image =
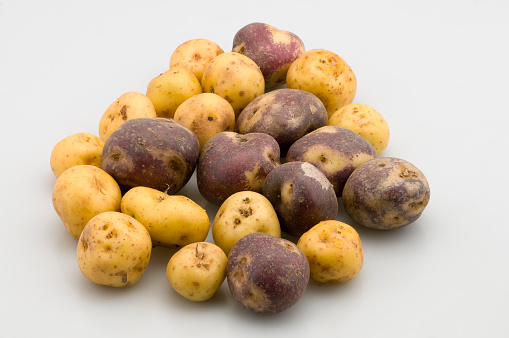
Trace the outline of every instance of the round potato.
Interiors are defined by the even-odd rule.
[[[153,245],[168,247],[180,247],[193,243],[206,240],[210,227],[210,221],[207,212],[195,202],[185,196],[175,195],[169,195],[153,188],[145,187],[135,187],[126,192],[121,201],[121,211],[126,214],[131,216],[143,224],[150,234]]]
[[[186,245],[174,254],[170,259],[167,265],[166,274],[168,282],[177,293],[190,300],[195,301],[205,301],[213,297],[224,281],[226,276],[227,257],[221,248],[214,244],[203,242],[199,242]]]
[[[217,245],[228,255],[234,244],[241,238],[249,233],[260,232],[266,233],[276,237],[281,237],[281,230],[279,221],[276,212],[268,199],[259,193],[251,191],[242,191],[229,196],[220,207],[214,219],[212,227],[213,242]]]
[[[91,219],[85,227],[78,241],[77,250],[78,265],[83,275],[91,281],[97,284],[114,287],[125,287],[135,284],[141,277],[145,271],[150,259],[152,247],[150,236],[146,229],[138,221],[127,215],[117,212],[104,212]]]
[[[80,235],[88,221],[95,216],[106,211],[120,211],[121,193],[119,186],[115,180],[107,173],[101,169],[91,165],[78,165],[70,168],[63,172],[57,179],[54,185],[52,195],[52,200],[54,208],[67,230],[76,240]]]
[[[51,153],[50,160],[50,164],[53,174],[58,178],[60,174],[71,167],[79,165],[92,165],[98,167],[100,167],[101,158],[104,142],[98,137],[92,134],[84,132],[80,132],[64,138],[55,145]]]

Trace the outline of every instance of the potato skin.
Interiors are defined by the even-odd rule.
[[[279,313],[286,310],[296,304],[306,289],[309,279],[309,265],[305,255],[295,244],[287,240],[264,233],[252,233],[241,238],[233,247],[228,257],[227,264],[227,280],[231,293],[237,301],[248,309],[260,313]]]
[[[332,185],[321,171],[311,164],[306,162],[296,162],[285,163],[276,168],[267,175],[262,188],[262,193],[271,202],[279,218],[282,231],[290,235],[299,237],[313,226],[323,220],[336,219],[338,212],[338,202]]]
[[[267,133],[275,138],[280,147],[282,155],[286,154],[289,147],[296,141],[308,133],[323,126],[327,125],[328,119],[328,114],[323,104],[315,95],[301,90],[284,88],[268,92],[256,98],[247,105],[239,116],[236,123],[236,131],[242,134],[257,132]]]
[[[357,223],[373,229],[386,230],[398,228],[415,222],[421,215],[430,200],[430,190],[428,182],[422,172],[407,160],[391,157],[381,157],[369,161],[358,167],[348,179],[342,194],[342,199],[346,211]]]
[[[120,185],[126,187],[145,186],[164,191],[171,195],[176,193],[188,182],[194,171],[199,155],[199,143],[194,133],[178,121],[171,119],[159,118],[145,119],[141,118],[126,122],[113,133],[105,144],[102,155],[101,168],[115,178]]]

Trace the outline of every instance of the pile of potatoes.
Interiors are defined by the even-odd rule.
[[[404,159],[380,156],[389,142],[389,127],[381,114],[367,104],[353,103],[358,82],[352,69],[339,55],[324,49],[306,50],[299,36],[263,23],[252,23],[240,29],[234,37],[232,50],[226,53],[214,42],[204,39],[193,39],[178,46],[171,55],[169,69],[147,83],[147,93],[128,92],[115,99],[98,120],[98,136],[84,132],[64,137],[52,150],[50,164],[56,180],[53,190],[53,205],[68,233],[77,240],[77,261],[82,274],[94,283],[115,287],[134,285],[146,271],[153,246],[179,248],[167,263],[167,281],[176,292],[193,301],[204,301],[211,298],[226,279],[232,295],[240,304],[255,312],[274,313],[282,312],[297,303],[311,279],[324,285],[348,282],[360,272],[364,259],[360,237],[354,227],[337,220],[340,199],[356,225],[385,230],[398,228],[416,221],[429,202],[430,192],[425,176],[413,165]],[[204,207],[179,192],[195,174],[198,189],[206,201],[219,207],[215,218],[210,220]],[[210,230],[214,243],[205,242]],[[295,240],[281,238],[284,233]]]

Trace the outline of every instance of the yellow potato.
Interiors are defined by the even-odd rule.
[[[336,220],[327,220],[319,223],[303,234],[299,239],[297,245],[304,253],[308,260],[310,267],[310,275],[315,281],[325,284],[336,284],[348,281],[355,277],[360,271],[363,265],[364,260],[361,241],[359,236],[355,229],[349,225]]]
[[[168,195],[163,192],[152,188],[139,186],[131,189],[122,197],[121,204],[121,211],[126,214],[133,217],[146,227],[151,236],[154,245],[166,247],[183,246],[192,243],[205,240],[208,234],[210,227],[210,221],[207,212],[195,202],[185,196],[175,195]]]
[[[102,152],[105,143],[97,136],[86,132],[81,132],[66,137],[57,143],[53,149],[50,158],[50,164],[52,171],[57,178],[66,170],[71,167],[79,165],[92,165],[100,168]]]
[[[107,108],[102,117],[99,124],[99,137],[105,142],[114,131],[120,126],[127,121],[136,118],[149,118],[156,117],[156,112],[154,106],[149,98],[142,94],[137,92],[127,92],[122,95]]]
[[[330,51],[323,49],[314,49],[306,52],[293,62],[288,71],[286,80],[288,88],[304,90],[313,94],[319,98],[323,103],[327,111],[329,116],[338,109],[352,102],[356,93],[357,81],[354,73],[348,64],[338,55]]]
[[[53,188],[52,199],[54,208],[67,230],[74,238],[78,238],[88,221],[95,216],[106,211],[120,211],[121,193],[119,186],[115,180],[107,173],[101,169],[91,165],[78,165],[70,168],[63,172],[57,179]]]
[[[235,114],[231,105],[224,99],[218,95],[210,93],[203,93],[194,96],[183,102],[177,109],[174,116],[174,119],[181,122],[192,131],[198,138],[200,145],[200,149],[210,138],[219,133],[225,131],[234,131],[235,127]]]
[[[279,221],[276,213],[272,205],[266,197],[259,193],[252,191],[242,191],[232,195],[225,200],[218,210],[212,225],[212,232],[214,243],[223,249],[227,256],[234,244],[242,237],[248,234],[256,232],[261,232],[269,234],[276,237],[281,237],[281,230]]]
[[[201,242],[197,242],[183,247],[172,256],[167,265],[166,274],[168,281],[175,291],[187,299],[194,301],[204,301],[210,299],[217,291],[225,280],[226,274],[227,257],[221,248],[211,243]]]
[[[370,106],[365,104],[356,103],[344,106],[332,114],[329,119],[328,124],[343,127],[353,131],[362,136],[372,144],[379,156],[386,148],[388,144],[390,135],[389,128],[387,123],[383,116]]]
[[[179,105],[189,98],[202,92],[200,83],[194,74],[190,70],[180,67],[174,67],[152,79],[148,85],[146,94],[150,99],[154,105],[158,117],[173,118],[175,112]]]
[[[152,247],[150,236],[145,228],[138,221],[127,215],[117,212],[105,212],[94,217],[86,225],[79,239],[77,247],[77,257],[80,270],[89,280],[97,284],[115,287],[125,287],[135,284],[141,277],[145,271],[150,259]]]

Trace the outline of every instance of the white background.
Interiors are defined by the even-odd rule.
[[[199,336],[234,337],[504,337],[508,331],[509,272],[508,175],[507,171],[509,62],[509,6],[507,1],[249,1],[1,1],[0,6],[0,85],[1,138],[0,337],[44,336],[65,337]],[[51,195],[55,179],[48,164],[52,147],[63,138],[76,132],[98,133],[98,122],[108,105],[126,91],[145,92],[148,81],[168,69],[170,55],[179,44],[192,38],[208,38],[230,52],[234,33],[244,25],[258,20],[298,34],[309,49],[324,48],[343,56],[357,74],[358,86],[355,102],[369,104],[384,116],[391,127],[391,141],[383,156],[401,157],[413,163],[427,176],[431,189],[431,202],[417,223],[395,231],[382,232],[356,227],[364,244],[365,264],[358,277],[343,285],[325,286],[311,282],[304,296],[294,307],[278,315],[260,315],[247,311],[233,300],[225,282],[214,298],[206,303],[193,303],[176,294],[166,281],[165,268],[171,252],[156,247],[146,273],[137,284],[122,290],[94,285],[80,273],[76,260],[76,241],[68,234],[53,209]],[[194,179],[181,191],[207,209],[212,220],[217,209],[200,198]],[[342,209],[338,220],[350,221]]]

